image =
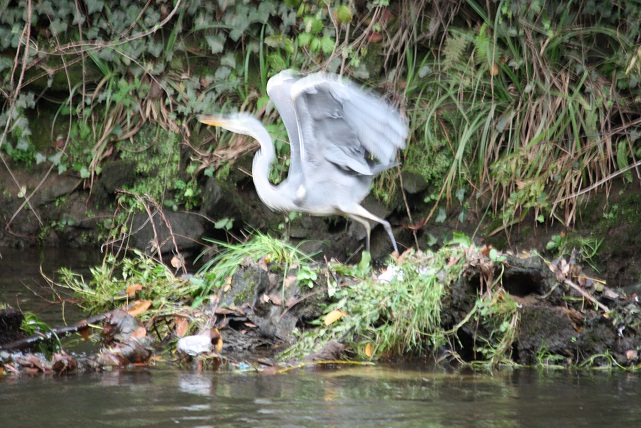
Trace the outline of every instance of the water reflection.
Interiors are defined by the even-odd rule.
[[[124,371],[92,375],[6,379],[0,380],[0,403],[3,426],[166,426],[170,425],[251,427],[258,426],[297,427],[336,426],[461,426],[480,427],[633,425],[638,419],[636,391],[641,387],[640,375],[624,373],[554,372],[550,373],[525,370],[498,372],[491,375],[475,373],[442,373],[427,367],[423,370],[377,366],[323,370],[305,370],[269,376],[252,373],[196,373],[165,369]]]
[[[60,268],[65,267],[79,273],[87,273],[89,268],[101,264],[102,256],[98,251],[90,250],[51,248],[33,248],[21,250],[10,248],[1,248],[2,257],[0,261],[0,303],[5,303],[22,310],[36,313],[42,320],[55,326],[61,324],[63,317],[70,323],[79,320],[82,315],[73,305],[61,305],[58,300],[72,298],[71,294],[68,290],[60,289],[52,289],[42,275],[55,279]]]

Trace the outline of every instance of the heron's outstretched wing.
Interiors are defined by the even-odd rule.
[[[269,79],[267,86],[267,92],[277,109],[288,133],[290,145],[290,158],[289,177],[297,177],[302,174],[300,154],[300,142],[298,126],[295,110],[291,94],[292,86],[302,77],[291,70],[284,70]]]
[[[341,80],[338,76],[322,73],[316,73],[296,81],[291,88],[291,94],[298,122],[302,164],[306,167],[317,167],[326,162],[330,162],[346,170],[365,175],[373,175],[393,165],[397,149],[404,148],[408,132],[406,124],[398,112],[378,97],[369,94],[347,81]],[[374,166],[369,159],[371,154],[380,162]]]

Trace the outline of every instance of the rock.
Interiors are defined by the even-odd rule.
[[[570,317],[562,308],[534,305],[522,307],[518,339],[515,347],[519,363],[526,364],[535,363],[537,354],[541,351],[545,351],[555,355],[563,355],[569,357],[573,355],[572,339],[578,336]]]
[[[107,162],[102,166],[102,171],[95,190],[97,194],[103,193],[111,196],[115,194],[117,190],[134,184],[136,180],[136,175],[135,170],[136,162],[132,160],[118,160]]]
[[[428,186],[428,183],[422,175],[413,172],[407,171],[403,171],[401,175],[402,175],[403,190],[409,194],[417,194],[426,190]]]
[[[156,241],[160,246],[162,253],[170,253],[174,248],[174,240],[178,250],[180,251],[198,248],[202,245],[200,238],[204,233],[204,229],[199,216],[185,212],[164,211],[162,215],[158,212],[155,213],[153,227],[147,213],[139,213],[134,216],[131,228],[132,231],[130,243],[133,247],[143,251],[153,252]],[[168,223],[171,227],[171,232],[167,225]]]
[[[251,215],[248,211],[248,204],[240,198],[240,196],[236,189],[232,188],[227,185],[223,184],[214,177],[207,179],[204,189],[202,189],[202,202],[200,212],[212,219],[218,220],[226,217],[240,219]]]
[[[19,310],[8,307],[7,308],[0,310],[0,345],[8,343],[24,337],[24,334],[20,328],[24,318],[23,314]]]

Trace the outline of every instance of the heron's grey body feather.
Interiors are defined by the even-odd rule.
[[[332,74],[316,73],[302,77],[288,70],[271,77],[266,90],[279,112],[289,135],[291,148],[290,168],[287,179],[275,187],[268,181],[270,165],[275,161],[275,150],[270,136],[261,123],[249,115],[241,113],[224,118],[209,116],[198,117],[201,122],[215,125],[256,138],[262,146],[254,159],[252,174],[259,197],[270,208],[281,211],[298,211],[320,216],[336,214],[345,215],[362,224],[367,231],[367,248],[369,249],[370,226],[368,219],[382,224],[389,235],[396,252],[396,243],[389,223],[365,210],[360,204],[369,192],[372,180],[379,173],[394,166],[397,150],[404,148],[408,132],[406,123],[398,112],[379,98]]]

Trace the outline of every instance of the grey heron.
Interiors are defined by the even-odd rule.
[[[260,143],[260,149],[253,159],[252,174],[258,196],[271,210],[288,212],[295,211],[317,216],[338,215],[346,216],[363,225],[367,236],[366,247],[369,252],[371,228],[369,220],[380,223],[389,235],[395,252],[399,251],[389,222],[367,211],[360,203],[368,195],[373,178],[379,173],[396,165],[396,151],[404,148],[409,130],[400,113],[378,97],[362,90],[347,80],[333,74],[319,72],[303,77],[290,70],[285,70],[272,77],[267,83],[267,93],[280,113],[290,140],[290,166],[287,178],[275,187],[269,180],[269,171],[276,158],[275,148],[271,137],[260,121],[246,113],[237,113],[225,116],[201,115],[197,119],[202,123],[252,137]]]

